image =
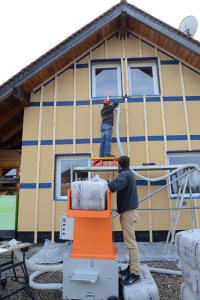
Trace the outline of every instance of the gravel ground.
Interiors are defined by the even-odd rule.
[[[182,281],[182,277],[178,277],[170,275],[160,274],[156,273],[152,273],[154,279],[158,287],[159,291],[160,299],[163,300],[171,299],[172,300],[176,300],[180,299],[180,285]],[[46,299],[51,300],[58,299],[62,299],[62,291],[33,291],[33,294],[36,300],[41,299],[41,300]],[[38,277],[37,280],[39,282],[62,282],[62,274],[58,272],[50,274],[44,274]],[[166,268],[170,269],[177,270],[176,264],[171,262],[152,262],[147,264],[148,266],[155,267]],[[15,300],[26,300],[31,299],[22,291],[12,296],[8,299]],[[9,282],[6,287],[6,291],[11,291],[16,290],[17,284],[13,282]],[[1,256],[1,262],[8,260],[8,256],[4,255],[5,256]],[[6,293],[0,289],[0,296]],[[12,275],[11,270],[6,274]],[[19,275],[22,273],[19,267]],[[29,255],[32,255],[31,250]],[[36,252],[33,249],[32,251]]]
[[[179,276],[169,275],[158,273],[151,273],[157,285],[159,290],[160,300],[165,300],[169,299],[173,300],[177,300],[181,299],[180,292],[180,286],[183,281],[182,277]],[[167,269],[178,270],[178,269],[175,263],[169,262],[152,262],[146,264],[150,267],[166,268]]]

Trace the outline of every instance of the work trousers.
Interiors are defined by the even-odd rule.
[[[140,273],[140,266],[139,253],[135,235],[135,225],[138,219],[138,215],[136,210],[129,210],[120,214],[120,221],[122,229],[124,241],[128,249],[129,253],[129,258],[130,272],[136,274],[134,275],[139,275]]]
[[[101,135],[100,152],[100,157],[104,157],[110,155],[111,146],[112,132],[112,125],[108,124],[102,123],[101,128]]]

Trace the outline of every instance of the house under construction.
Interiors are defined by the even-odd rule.
[[[131,157],[131,165],[135,166],[152,163],[163,165],[193,163],[200,164],[200,127],[199,123],[200,101],[200,42],[125,1],[121,1],[26,67],[0,86],[0,164],[1,176],[5,174],[4,170],[20,167],[20,177],[17,234],[19,240],[40,240],[46,237],[57,238],[60,227],[60,217],[66,213],[67,203],[67,190],[74,177],[73,168],[91,166],[91,157],[99,156],[101,118],[100,113],[105,96],[110,95],[111,101],[120,101],[120,138],[124,153]],[[141,240],[159,240],[166,236],[172,214],[171,210],[140,210],[136,231]],[[179,187],[175,184],[142,204],[139,208],[173,208]],[[166,179],[149,184],[145,181],[137,178],[138,193],[140,198],[166,183]],[[187,229],[192,227],[191,210],[183,210],[177,229]],[[120,239],[121,231],[119,221],[116,217],[112,222],[116,237]],[[113,130],[112,154],[120,156],[115,133]],[[195,205],[199,204],[200,186],[191,190]],[[165,173],[161,170],[142,174],[159,177]],[[87,179],[88,172],[77,173],[79,179]],[[112,178],[112,173],[101,173],[108,179]],[[195,216],[198,225],[199,214],[197,210]],[[191,196],[186,190],[186,198]]]

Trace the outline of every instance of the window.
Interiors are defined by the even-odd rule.
[[[136,63],[131,63],[128,65],[129,85],[129,92],[130,96],[143,95],[157,95],[158,93],[158,85],[157,70],[157,66],[155,62],[142,63],[134,62]]]
[[[172,153],[168,154],[168,162],[170,165],[174,165],[181,164],[179,165],[185,164],[189,164],[194,163],[200,166],[200,152],[198,153]],[[191,187],[192,195],[192,196],[200,198],[200,177],[196,171],[192,172],[189,178]],[[185,179],[185,177],[183,177],[184,179],[177,180],[177,181],[172,184],[171,183],[170,191],[170,195],[173,199],[174,198],[176,197],[179,189],[180,183],[180,181]],[[178,177],[184,173],[184,170],[182,170],[177,173],[171,176],[170,180],[172,181],[173,180]],[[186,191],[186,198],[190,198],[189,184],[187,184]]]
[[[92,97],[106,97],[107,95],[112,96],[121,96],[122,94],[121,81],[121,71],[120,64],[112,64],[106,63],[108,64],[93,64],[92,67]]]
[[[71,186],[71,182],[75,180],[75,173],[73,172],[72,171],[74,167],[86,167],[90,166],[90,157],[89,155],[79,156],[75,155],[69,156],[59,155],[57,156],[56,157],[56,168],[55,189],[55,195],[56,200],[66,200],[67,198],[67,191]],[[88,178],[88,172],[84,172],[78,173],[76,171],[76,180],[87,180]]]

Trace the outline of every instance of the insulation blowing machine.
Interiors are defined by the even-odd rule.
[[[74,218],[74,224],[73,247],[71,252],[64,257],[63,272],[63,299],[86,299],[105,300],[112,296],[118,297],[119,290],[118,263],[118,259],[117,246],[113,244],[112,237],[112,218],[111,193],[107,190],[105,198],[105,210],[99,210],[72,209],[72,191],[68,189],[67,214],[68,218]]]

